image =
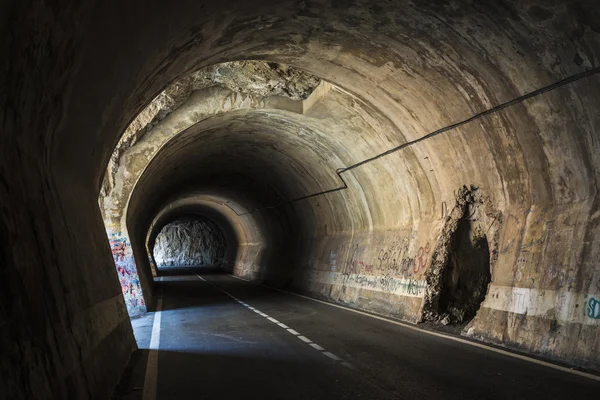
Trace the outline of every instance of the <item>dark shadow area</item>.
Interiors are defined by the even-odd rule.
[[[491,280],[489,246],[485,236],[474,230],[470,220],[464,219],[459,224],[457,229],[452,238],[450,255],[447,266],[444,270],[439,305],[439,315],[446,315],[449,324],[458,325],[464,325],[474,318],[485,297],[488,285]]]
[[[172,310],[181,308],[202,307],[215,306],[227,304],[232,304],[232,299],[204,282],[194,275],[184,274],[182,270],[181,274],[168,277],[164,280],[155,280],[155,287],[158,294],[164,297],[168,297],[171,301],[163,303],[163,310]],[[262,290],[248,290],[244,298],[249,301],[255,301],[275,303],[279,302],[285,295],[278,291],[261,289]],[[222,271],[215,270],[205,274],[203,270],[200,276],[212,276],[227,275]]]
[[[233,347],[229,355],[221,346],[217,353],[205,352],[160,350],[158,356],[159,383],[157,393],[157,399],[221,399],[225,400],[250,399],[280,400],[285,399],[320,399],[324,400],[339,399],[395,399],[395,396],[342,366],[334,365],[325,358],[321,360],[317,357],[292,357],[292,354],[282,355],[261,346],[251,351],[241,351]],[[133,357],[121,382],[113,395],[112,400],[125,400],[142,399],[146,363],[150,350],[138,350]],[[195,374],[200,371],[200,378]]]
[[[205,275],[206,274],[210,275],[219,274],[227,274],[227,271],[223,270],[220,264],[213,264],[215,265],[196,267],[177,267],[161,269],[157,270],[159,278],[160,277],[188,275],[199,274]],[[155,285],[161,282],[156,280],[155,280]]]

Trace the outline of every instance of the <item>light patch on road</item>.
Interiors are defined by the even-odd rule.
[[[143,393],[143,400],[155,400],[156,398],[157,387],[158,353],[160,342],[160,331],[162,308],[162,297],[159,297],[157,303],[156,311],[154,314],[154,319],[149,349],[150,351],[147,362],[145,379]]]
[[[254,312],[262,316],[271,322],[286,330],[291,334],[297,337],[302,341],[332,360],[356,372],[357,369],[351,364],[332,353],[327,351],[322,347],[314,342],[310,339],[275,319],[242,301],[218,286],[208,281],[197,274],[195,274],[199,279],[210,285],[228,296],[240,304]],[[146,400],[145,396],[143,400]]]

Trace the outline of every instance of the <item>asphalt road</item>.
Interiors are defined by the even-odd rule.
[[[132,359],[130,366],[115,394],[115,399],[246,399],[431,399],[600,399],[600,381],[587,378],[442,337],[281,292],[250,284],[225,275],[208,274],[164,277],[159,283],[162,294],[162,309],[157,327],[154,312],[132,321],[140,350]],[[153,326],[156,363],[147,363]]]

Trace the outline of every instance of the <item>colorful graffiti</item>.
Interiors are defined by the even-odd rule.
[[[142,292],[138,274],[133,257],[131,246],[126,237],[122,237],[120,232],[109,234],[110,244],[118,276],[129,315],[132,316],[146,312],[146,307]]]
[[[600,319],[600,300],[591,297],[587,300],[586,305],[587,305],[584,309],[584,311],[587,315],[589,318],[596,319]]]
[[[430,245],[428,241],[425,247],[420,247],[417,253],[417,262],[414,263],[413,273],[418,273],[420,269],[425,269],[427,263],[427,259],[430,252]]]

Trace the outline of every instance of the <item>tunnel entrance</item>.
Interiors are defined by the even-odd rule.
[[[443,324],[464,325],[474,318],[478,309],[485,298],[487,287],[491,280],[489,245],[486,237],[480,235],[470,219],[461,221],[451,240],[450,256],[443,272],[442,283],[438,307],[438,314],[443,317],[439,321]]]
[[[173,221],[163,226],[157,236],[151,249],[150,260],[155,266],[158,271],[169,269],[178,268],[219,267],[223,261],[226,248],[226,242],[225,237],[220,228],[210,219],[193,215],[179,217]]]

